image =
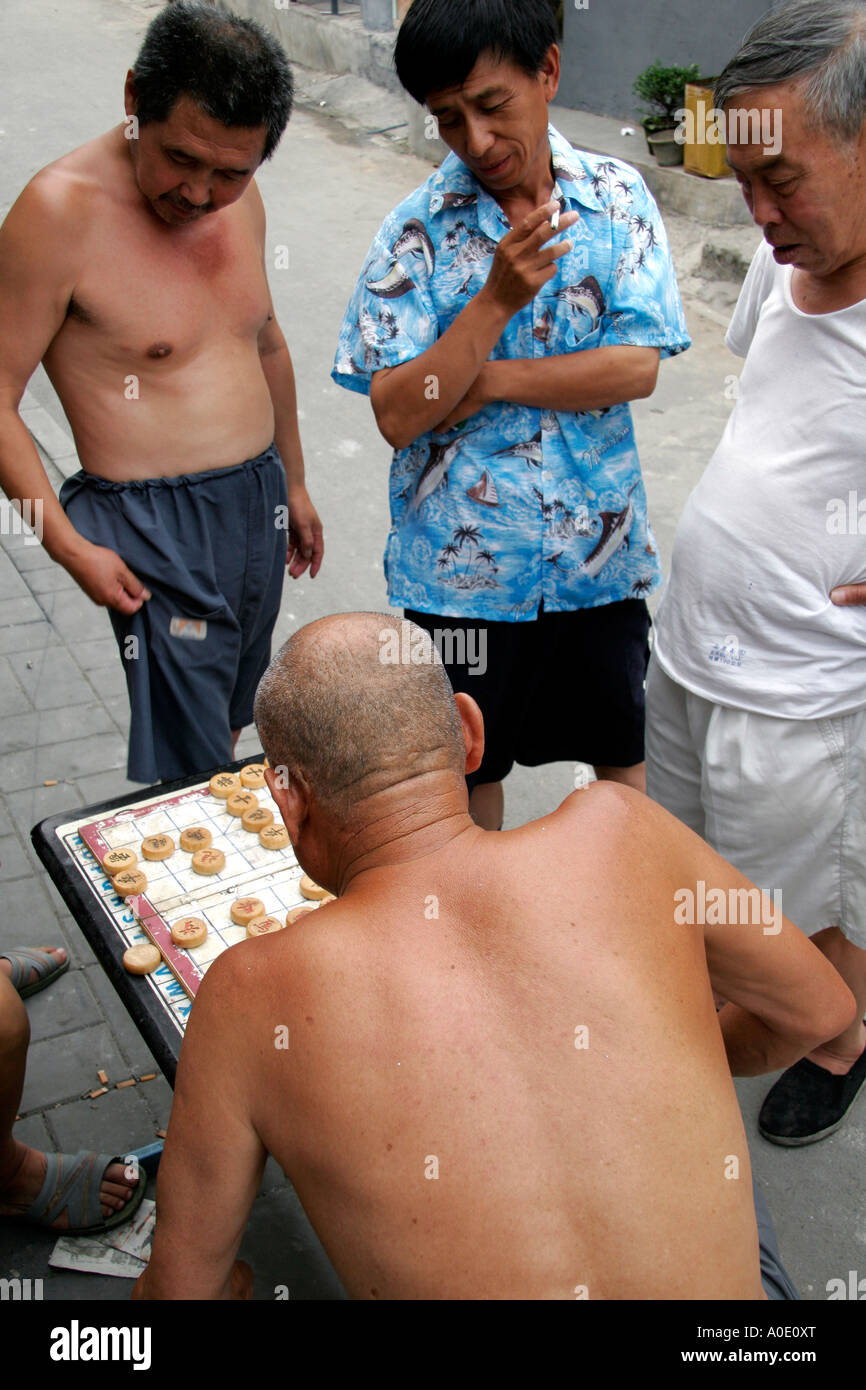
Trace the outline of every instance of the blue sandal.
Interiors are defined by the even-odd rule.
[[[125,1222],[134,1214],[144,1197],[147,1181],[145,1171],[139,1168],[139,1180],[124,1207],[107,1218],[103,1217],[99,1195],[101,1183],[106,1170],[112,1163],[125,1164],[123,1157],[80,1151],[77,1155],[46,1153],[47,1167],[45,1180],[35,1201],[16,1218],[45,1227],[52,1227],[58,1235],[93,1234],[108,1230]],[[69,1228],[52,1226],[64,1210],[68,1209]]]
[[[0,952],[0,959],[8,959],[12,966],[11,983],[23,999],[35,994],[53,982],[69,968],[69,958],[68,953],[65,961],[59,962],[47,952],[53,948],[14,947],[5,952]],[[21,983],[29,978],[30,971],[36,969],[38,979],[28,984]]]

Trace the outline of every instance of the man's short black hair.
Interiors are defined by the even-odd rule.
[[[267,127],[263,159],[271,157],[292,114],[293,82],[290,66],[281,45],[256,22],[218,10],[197,0],[176,0],[160,12],[150,24],[133,68],[138,105],[136,114],[141,125],[166,120],[179,97],[187,94],[213,119],[229,127]]]
[[[550,0],[415,0],[400,27],[395,47],[394,60],[399,80],[416,101],[423,105],[430,93],[463,85],[482,53],[490,51],[498,58],[511,61],[533,77],[538,73],[551,46],[559,41],[555,10]]]

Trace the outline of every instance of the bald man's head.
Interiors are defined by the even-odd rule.
[[[427,772],[451,771],[463,777],[466,747],[452,689],[434,644],[426,632],[407,621],[380,613],[339,614],[308,625],[294,634],[275,656],[258,687],[254,718],[264,749],[273,767],[302,772],[320,803],[336,817],[347,818],[360,800]]]

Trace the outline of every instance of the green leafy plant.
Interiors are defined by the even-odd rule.
[[[664,67],[658,60],[639,74],[633,85],[633,93],[651,109],[641,122],[648,135],[660,130],[674,128],[676,124],[675,112],[685,105],[685,85],[698,80],[700,69],[698,65]]]

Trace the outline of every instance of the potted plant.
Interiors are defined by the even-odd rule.
[[[664,67],[658,60],[639,74],[633,85],[633,91],[650,109],[642,121],[649,148],[660,164],[674,165],[683,161],[683,146],[676,138],[677,121],[675,112],[684,108],[686,84],[697,81],[700,70],[698,65]]]

